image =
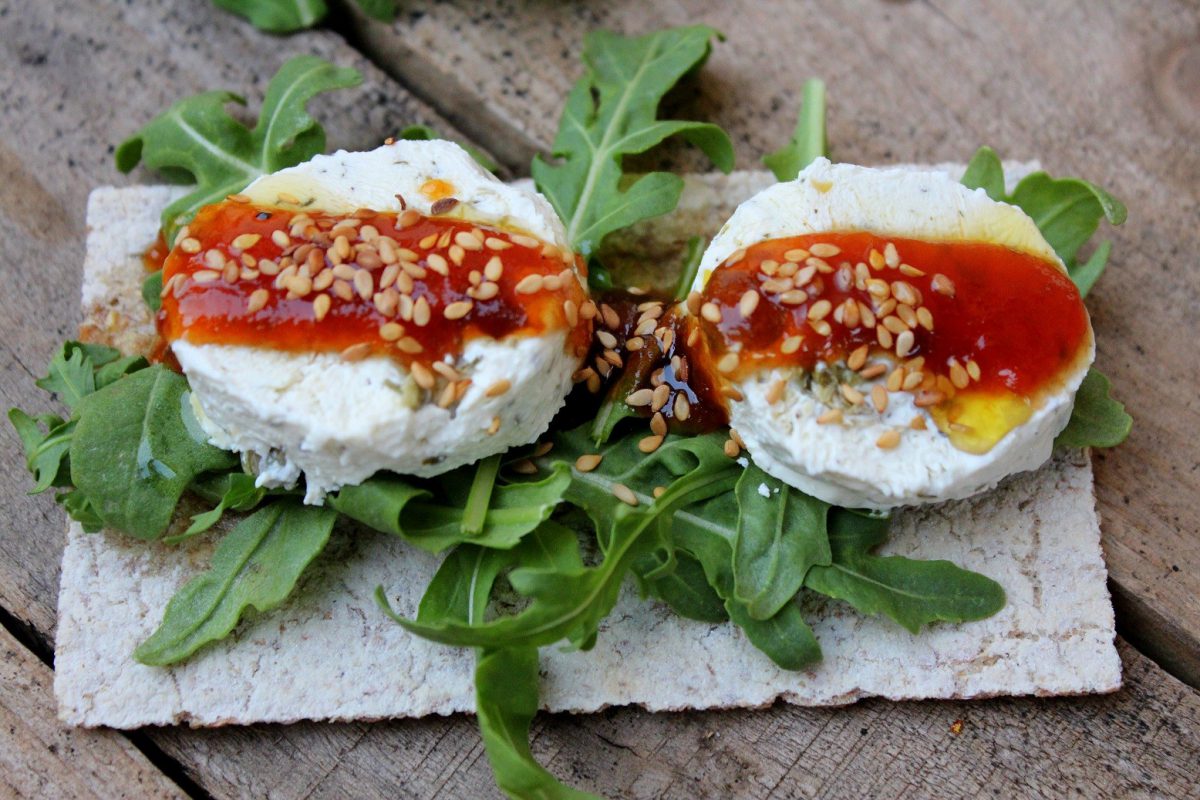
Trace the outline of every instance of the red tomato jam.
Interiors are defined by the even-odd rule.
[[[203,208],[180,235],[165,262],[163,304],[158,319],[161,335],[169,342],[181,338],[196,344],[250,345],[288,351],[339,352],[349,360],[383,353],[405,364],[457,357],[471,338],[534,335],[557,329],[569,330],[567,346],[582,357],[590,337],[590,303],[576,275],[574,257],[527,235],[455,218],[365,210],[346,216],[260,206],[232,199]]]
[[[888,391],[908,391],[962,450],[985,453],[1009,430],[1025,421],[1045,395],[1058,389],[1088,351],[1092,331],[1078,289],[1055,263],[996,244],[883,238],[864,231],[791,237],[763,242],[735,254],[713,272],[701,295],[689,298],[689,306],[698,314],[717,372],[735,380],[767,367],[811,368],[819,362],[842,364],[867,379],[880,378]],[[848,391],[845,399],[854,404],[869,402],[860,392]]]

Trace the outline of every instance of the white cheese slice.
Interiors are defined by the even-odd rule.
[[[957,449],[907,393],[892,393],[885,414],[865,406],[860,413],[846,412],[844,424],[817,424],[817,417],[832,407],[804,388],[804,374],[798,369],[762,370],[737,384],[745,399],[730,403],[731,426],[740,434],[756,463],[768,473],[818,498],[837,505],[881,510],[968,497],[993,487],[1005,476],[1034,469],[1050,458],[1054,439],[1069,421],[1075,393],[1094,357],[1094,343],[1089,325],[1086,357],[1080,359],[1060,390],[1045,398],[1028,421],[1012,430],[986,454],[973,454]],[[846,231],[868,231],[882,235],[937,241],[991,242],[1044,258],[1065,269],[1030,218],[1016,207],[989,199],[983,190],[969,190],[943,172],[858,167],[818,159],[793,181],[772,185],[740,205],[705,251],[693,289],[701,291],[714,270],[735,251],[766,240],[807,234]],[[904,429],[899,447],[884,450],[875,443],[886,430]],[[779,379],[787,382],[783,397],[773,404],[768,400],[771,388]],[[926,417],[926,430],[911,430],[908,424],[917,416]],[[858,388],[869,394],[871,381]]]
[[[472,383],[461,399],[449,409],[439,408],[397,361],[380,355],[352,363],[333,353],[297,353],[254,347],[174,342],[173,350],[190,382],[197,417],[215,445],[254,456],[261,486],[290,486],[304,474],[307,503],[320,503],[327,492],[362,481],[381,469],[419,476],[436,475],[531,441],[544,432],[568,395],[577,360],[567,349],[567,330],[499,339],[479,338],[469,341],[453,366]],[[366,153],[336,152],[259,179],[243,192],[254,202],[286,206],[296,201],[305,208],[346,214],[363,207],[396,212],[405,207],[429,214],[434,201],[420,190],[430,181],[442,181],[459,204],[450,214],[524,232],[571,252],[562,226],[548,202],[538,193],[505,185],[476,164],[459,146],[448,142],[398,142]],[[487,389],[502,379],[512,384],[505,393],[489,398]]]

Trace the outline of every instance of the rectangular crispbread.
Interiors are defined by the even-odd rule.
[[[935,626],[914,637],[889,620],[862,617],[841,603],[812,601],[807,611],[826,658],[803,673],[780,671],[733,627],[683,620],[627,588],[590,653],[542,649],[543,702],[546,709],[586,712],[624,703],[660,710],[763,706],[777,700],[806,705],[834,705],[876,695],[895,699],[1077,694],[1114,691],[1121,682],[1088,455],[1064,451],[1037,472],[1016,476],[983,497],[898,513],[886,552],[924,558],[945,558],[993,577],[1007,589],[1008,603],[998,615],[979,623]],[[285,607],[243,623],[228,640],[206,649],[184,665],[169,669],[141,666],[130,657],[134,647],[154,629],[171,594],[207,564],[215,536],[172,548],[110,533],[87,535],[72,523],[63,560],[54,684],[62,718],[70,724],[124,728],[184,722],[194,725],[408,717],[473,710],[473,653],[418,640],[382,615],[371,594],[382,584],[400,613],[412,616],[438,560],[380,533],[340,529]],[[179,190],[163,187],[99,188],[90,195],[84,285],[85,337],[135,351],[153,343],[153,328],[139,296],[143,252],[156,235],[159,212]],[[635,228],[610,243],[615,254],[633,262],[635,253],[669,262],[692,233],[712,234],[737,203],[772,180],[766,173],[690,176],[679,211]]]

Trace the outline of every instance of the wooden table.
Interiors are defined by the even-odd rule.
[[[589,716],[543,716],[534,725],[534,751],[556,774],[585,788],[639,797],[1200,796],[1200,406],[1196,392],[1200,350],[1186,338],[1200,321],[1200,8],[1194,0],[1134,0],[1120,3],[758,2],[608,0],[604,3],[404,0],[396,24],[383,26],[342,7],[330,29],[274,39],[199,0],[0,2],[0,227],[6,285],[0,293],[0,406],[50,409],[32,382],[76,323],[86,194],[95,185],[154,180],[143,171],[125,179],[112,168],[112,146],[178,97],[211,87],[245,91],[254,106],[270,73],[288,56],[308,51],[361,69],[365,86],[329,95],[316,103],[333,147],[366,148],[406,124],[425,123],[483,145],[517,175],[551,141],[561,101],[577,71],[582,33],[599,25],[632,32],[705,20],[727,34],[692,90],[676,100],[673,114],[718,122],[733,134],[743,169],[787,138],[804,77],[823,75],[831,93],[829,139],[836,159],[862,163],[962,161],[982,142],[1015,159],[1039,158],[1054,173],[1082,175],[1109,188],[1130,206],[1130,222],[1114,233],[1114,264],[1088,300],[1100,340],[1099,361],[1137,421],[1129,442],[1096,458],[1099,501],[1126,671],[1126,689],[1110,697],[910,703],[865,702],[839,711],[798,709],[654,715],[624,708]],[[257,726],[217,730],[155,729],[132,734],[64,730],[56,721],[50,684],[63,515],[47,495],[31,498],[14,431],[3,424],[0,487],[0,795],[133,797],[484,796],[495,794],[472,720],[461,717],[374,724]],[[665,157],[686,167],[700,164],[687,150],[669,149]]]

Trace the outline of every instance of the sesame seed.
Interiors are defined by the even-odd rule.
[[[650,427],[653,433],[660,436],[665,436],[668,431],[666,420],[662,413],[656,411],[652,417],[650,423]]]
[[[448,249],[448,255],[451,262],[456,266],[462,266],[465,258],[465,249],[455,243]]]
[[[468,300],[457,301],[446,306],[443,312],[444,317],[449,320],[457,320],[463,318],[469,314],[473,307],[473,302]]]
[[[690,402],[685,393],[679,391],[676,395],[673,405],[673,417],[681,422],[687,420],[690,415]]]
[[[645,336],[654,332],[657,327],[658,321],[654,319],[646,319],[639,323],[634,330],[634,334],[640,336]]]
[[[908,328],[915,329],[919,323],[915,312],[911,305],[903,304],[899,304],[895,311],[896,315],[901,319]]]
[[[743,318],[748,318],[754,312],[758,305],[760,296],[755,290],[749,289],[741,297],[738,308],[740,313]]]
[[[889,331],[894,334],[899,334],[909,331],[908,326],[898,317],[893,315],[885,317],[882,321],[882,325]]]
[[[977,362],[972,359],[967,362],[966,369],[971,379],[978,382],[981,378],[981,369],[977,363]]]
[[[919,387],[924,380],[924,374],[920,371],[913,371],[903,377],[901,388],[906,391],[911,391]]]
[[[397,341],[396,345],[399,350],[410,355],[419,353],[423,351],[423,346],[415,339],[410,336],[406,336]]]
[[[620,368],[623,367],[623,360],[617,351],[611,349],[604,351],[603,356],[604,360],[616,367]]]
[[[671,391],[669,385],[664,383],[656,387],[652,393],[652,398],[650,406],[653,412],[658,412],[666,405],[670,398]]]
[[[371,350],[371,344],[364,342],[346,347],[341,353],[342,359],[353,362],[362,360],[370,354]]]
[[[848,328],[853,329],[858,327],[860,320],[859,307],[855,300],[849,298],[842,304],[843,314],[842,323]]]
[[[769,294],[780,294],[794,288],[794,281],[790,278],[772,278],[762,282],[761,287],[763,291]]]
[[[784,253],[785,260],[792,262],[802,262],[809,257],[810,252],[801,248],[798,248],[789,250]]]
[[[884,300],[890,295],[891,289],[890,284],[886,281],[874,278],[867,281],[866,289],[871,296],[877,300]]]
[[[843,411],[839,408],[834,408],[826,411],[819,415],[816,420],[818,424],[822,425],[835,424],[840,424],[843,420]]]
[[[915,344],[914,334],[909,330],[905,330],[896,337],[896,352],[898,357],[903,358],[911,351]]]
[[[640,439],[638,443],[638,449],[643,453],[651,453],[658,449],[665,438],[661,435],[654,434]]]
[[[746,255],[746,250],[743,248],[735,251],[728,256],[725,262],[727,264],[733,264],[742,260]]]
[[[936,292],[945,296],[954,297],[956,289],[952,280],[943,274],[939,273],[934,275],[931,281],[931,288]]]
[[[817,269],[813,266],[807,266],[797,271],[792,280],[795,287],[799,288],[808,284],[816,274]]]
[[[579,317],[587,322],[595,318],[599,312],[598,308],[593,301],[589,299],[582,304],[579,309]]]
[[[239,250],[246,250],[258,243],[261,239],[261,235],[252,233],[243,233],[234,238],[231,244],[232,247]]]
[[[900,260],[897,249],[893,243],[889,242],[885,245],[884,256],[884,260],[887,266],[891,268],[895,268],[899,266]]]
[[[851,404],[857,406],[863,404],[865,398],[862,393],[848,384],[842,383],[839,387],[840,392],[844,399]]]
[[[834,245],[826,243],[818,243],[812,245],[809,249],[811,255],[822,258],[829,258],[837,255],[841,253],[841,249]]]
[[[766,259],[760,263],[759,268],[762,273],[768,276],[773,276],[777,274],[780,265],[777,261],[770,259]]]
[[[380,337],[386,341],[390,342],[394,342],[400,339],[404,333],[404,328],[400,324],[393,322],[388,322],[381,326],[379,330]]]
[[[770,404],[774,404],[781,400],[784,395],[786,388],[786,380],[779,378],[770,386],[765,395],[766,401]]]
[[[822,320],[832,311],[832,305],[829,300],[822,299],[812,304],[808,311],[808,316],[809,320]]]
[[[706,302],[701,306],[700,313],[703,318],[708,321],[715,324],[720,323],[722,319],[722,315],[718,306],[711,302]]]
[[[722,387],[720,393],[722,397],[738,402],[744,401],[744,394],[735,386],[728,386]]]
[[[815,332],[822,336],[828,336],[832,334],[832,329],[828,322],[821,320],[810,320],[808,324]]]
[[[611,333],[604,330],[596,330],[595,335],[596,339],[606,348],[615,348],[617,345],[617,338]]]
[[[826,261],[820,258],[815,257],[806,258],[806,265],[812,266],[819,272],[825,274],[833,272],[834,268]]]
[[[876,249],[872,248],[868,256],[868,260],[872,268],[876,270],[880,270],[885,266],[886,262],[883,253]]]
[[[856,371],[862,368],[869,353],[869,344],[864,344],[854,350],[847,359],[846,365],[852,370]]]
[[[617,483],[612,486],[611,492],[616,498],[631,506],[637,506],[639,501],[637,497],[633,491],[623,484]]]
[[[904,367],[896,367],[888,376],[886,383],[887,390],[893,392],[897,392],[901,390],[906,376]]]
[[[501,418],[498,416],[493,416],[490,424],[486,431],[487,435],[494,435],[500,429],[501,423]]]
[[[790,261],[780,265],[777,274],[781,277],[786,278],[790,278],[794,276],[800,268],[799,264]]]
[[[732,352],[728,352],[721,357],[717,363],[717,370],[723,373],[731,373],[736,369],[739,363],[739,358],[737,353]]]
[[[915,290],[911,285],[903,281],[894,281],[891,285],[892,296],[896,298],[898,302],[911,305],[915,304],[917,301]]]
[[[647,388],[643,388],[634,391],[627,396],[625,400],[626,404],[632,407],[636,407],[649,406],[653,400],[653,390]]]
[[[780,349],[783,354],[792,354],[798,351],[803,341],[802,337],[798,335],[793,335],[785,338],[782,343]]]
[[[626,340],[625,345],[626,350],[632,352],[641,350],[644,347],[645,341],[643,337],[638,336],[632,337]]]
[[[513,243],[522,247],[534,249],[541,247],[541,242],[532,237],[518,234],[515,234],[510,236]]]
[[[873,312],[865,303],[859,302],[858,305],[861,322],[863,327],[870,329],[875,327],[876,323],[876,318]]]
[[[944,393],[934,390],[925,390],[923,389],[917,392],[913,402],[916,407],[923,408],[937,405],[946,399]]]
[[[921,327],[922,327],[929,331],[933,331],[934,327],[934,323],[932,314],[927,307],[923,306],[916,309],[916,318]]]
[[[920,416],[916,416],[910,421],[909,427],[914,430],[926,430],[926,423],[924,417]]]
[[[428,390],[433,389],[436,384],[436,378],[433,372],[423,364],[419,362],[413,362],[410,366],[409,370],[416,383],[423,389]]]
[[[237,263],[231,261],[226,263],[222,272],[222,276],[224,281],[231,284],[237,282],[240,276],[240,270]]]
[[[956,360],[952,360],[950,364],[950,379],[955,388],[960,389],[966,388],[970,382],[970,377],[966,369]]]
[[[364,270],[359,270],[354,274],[353,283],[354,288],[362,299],[366,300],[371,298],[374,292],[374,282],[370,273]]]
[[[334,294],[344,301],[349,301],[353,299],[354,295],[353,289],[347,281],[341,280],[335,280],[331,288]]]
[[[923,271],[906,263],[902,263],[899,267],[900,272],[906,276],[915,277],[921,277],[927,274]]]
[[[180,249],[189,254],[194,254],[199,252],[201,248],[201,243],[197,239],[189,237],[182,240],[179,245]]]
[[[736,441],[731,438],[726,440],[723,446],[723,451],[726,456],[730,458],[736,458],[740,453],[740,449]]]
[[[576,459],[575,465],[575,469],[580,472],[590,472],[597,468],[603,459],[603,455],[599,454],[583,454]]]
[[[218,271],[224,268],[225,256],[220,250],[214,248],[206,251],[204,259],[205,263],[210,269]]]
[[[505,250],[512,247],[511,243],[499,238],[490,236],[485,239],[484,245],[489,249],[496,251]]]
[[[357,251],[355,259],[358,265],[367,270],[376,270],[383,266],[383,262],[376,251],[369,249],[369,246],[359,246],[363,248]]]
[[[530,294],[535,293],[541,290],[543,283],[543,276],[536,274],[530,274],[521,279],[515,286],[515,291],[520,294]]]
[[[432,369],[440,375],[450,381],[461,381],[463,376],[451,365],[442,361],[436,361],[431,364]]]
[[[233,202],[241,204],[246,204],[251,202],[249,196],[239,193],[227,195],[226,199]]]
[[[897,305],[896,301],[892,298],[889,298],[878,305],[876,312],[878,318],[881,319],[889,315],[893,312]]]
[[[882,326],[876,328],[877,340],[882,348],[886,350],[891,350],[894,342],[892,333],[886,328]]]
[[[542,288],[547,291],[558,291],[562,286],[562,278],[558,275],[547,275],[542,277]]]
[[[314,319],[319,322],[324,319],[331,307],[331,298],[326,294],[318,294],[313,301],[313,309]]]
[[[449,276],[449,265],[445,258],[438,254],[434,253],[429,253],[425,259],[426,265],[435,272],[443,276]]]
[[[221,277],[221,273],[213,270],[196,270],[191,276],[193,282],[201,284],[216,281]]]
[[[263,288],[254,291],[250,296],[248,300],[247,309],[248,313],[254,313],[264,308],[269,298],[269,291]]]
[[[887,409],[888,403],[888,395],[887,390],[881,385],[877,384],[872,387],[871,392],[872,402],[877,412],[881,414]]]
[[[778,297],[779,301],[787,305],[800,305],[808,300],[808,294],[803,290],[797,289],[793,289],[781,293]]]
[[[447,197],[438,200],[431,204],[430,211],[430,215],[439,215],[447,213],[456,207],[459,203],[458,199],[451,197]]]
[[[884,432],[876,441],[876,446],[882,449],[894,449],[900,444],[901,436],[899,430],[894,429]]]
[[[859,372],[860,377],[867,381],[881,376],[887,372],[887,364],[880,362],[876,362],[866,367]]]
[[[653,497],[656,499],[660,498],[667,490],[665,486],[655,486],[652,492]]]

